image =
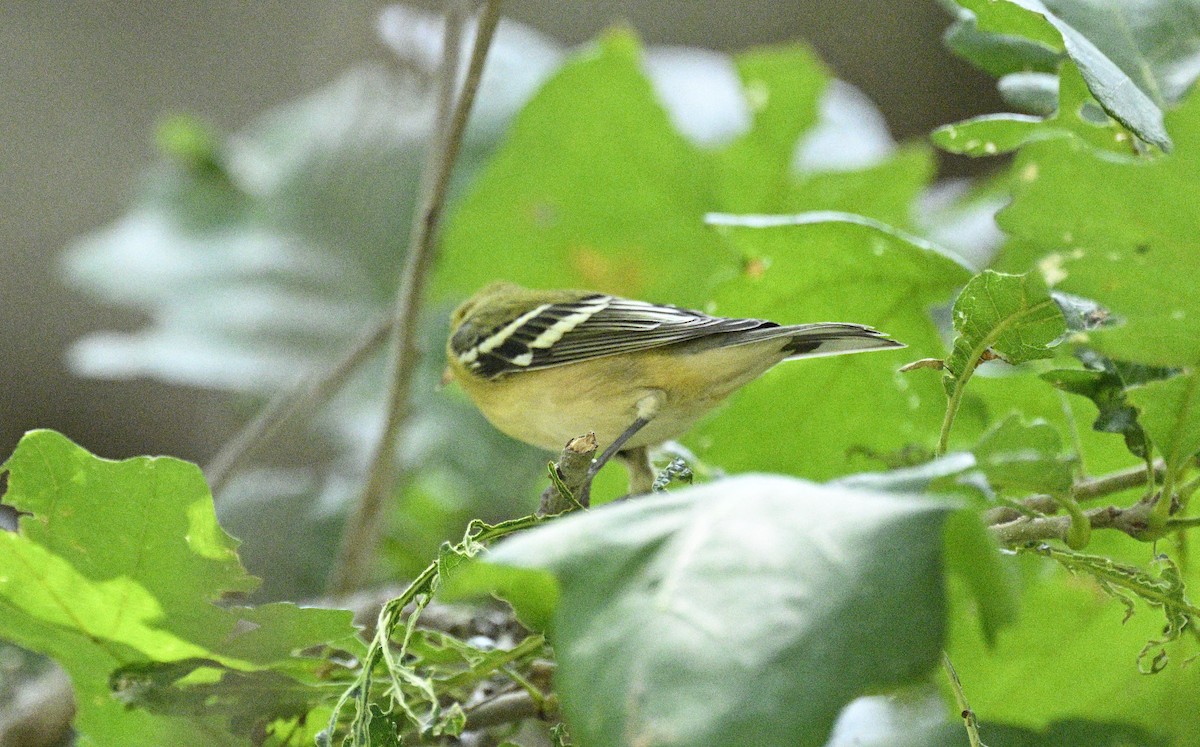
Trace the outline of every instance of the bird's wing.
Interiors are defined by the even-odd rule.
[[[569,302],[544,304],[490,330],[480,330],[477,337],[457,353],[461,363],[478,375],[489,378],[508,373],[552,367],[610,355],[639,351],[720,334],[779,327],[775,323],[763,320],[722,318],[672,306],[658,305],[601,294],[594,294]]]

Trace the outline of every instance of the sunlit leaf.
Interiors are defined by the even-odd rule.
[[[1016,276],[986,270],[968,283],[954,304],[953,321],[957,335],[952,351],[946,359],[946,384],[948,392],[990,352],[1012,364],[1017,364],[1051,356],[1050,346],[1066,331],[1064,317],[1057,303],[1052,299],[1044,282],[1035,274]]]
[[[73,678],[78,706],[77,728],[99,744],[154,745],[192,740],[207,744],[238,744],[222,726],[222,714],[201,711],[193,718],[155,717],[144,711],[126,711],[109,696],[109,674],[120,667],[193,658],[215,659],[225,667],[250,672],[289,661],[293,651],[352,636],[349,611],[305,609],[283,603],[251,608],[216,606],[221,596],[245,594],[258,583],[241,568],[234,540],[217,525],[210,495],[196,466],[168,458],[140,458],[117,462],[98,459],[53,431],[36,431],[28,434],[2,468],[9,477],[4,502],[24,513],[16,533],[0,532],[0,635],[27,648],[52,656]]]
[[[1089,333],[1090,343],[1112,358],[1161,366],[1180,366],[1200,362],[1200,335],[1196,334],[1196,320],[1200,318],[1200,295],[1193,292],[1197,258],[1194,236],[1200,235],[1200,215],[1182,197],[1200,191],[1200,95],[1192,95],[1180,108],[1170,113],[1167,122],[1176,142],[1175,152],[1149,162],[1107,157],[1065,140],[1049,141],[1025,146],[1014,165],[1015,195],[1012,204],[996,217],[1002,228],[1020,241],[1005,249],[1008,263],[1027,268],[1036,263],[1043,276],[1056,288],[1096,300],[1109,310],[1119,324]]]
[[[771,319],[783,323],[839,321],[872,325],[910,347],[902,352],[891,351],[785,363],[734,395],[728,408],[696,429],[689,439],[706,458],[729,469],[761,468],[824,479],[852,470],[852,450],[885,452],[931,441],[941,421],[941,392],[932,377],[918,378],[896,373],[906,359],[943,355],[943,345],[928,308],[948,298],[971,274],[961,262],[933,245],[895,228],[858,216],[833,213],[808,213],[794,216],[713,216],[710,220],[747,256],[745,270],[722,287],[715,308],[720,314]],[[892,422],[896,428],[880,429],[875,423]]]

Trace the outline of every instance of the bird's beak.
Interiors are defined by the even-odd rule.
[[[443,372],[438,388],[439,391],[455,380],[454,379],[454,373],[451,367],[447,365]]]

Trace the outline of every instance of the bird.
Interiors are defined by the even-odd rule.
[[[451,312],[444,383],[454,382],[497,429],[520,441],[555,453],[574,437],[592,433],[604,450],[590,468],[580,501],[586,507],[591,478],[615,455],[629,469],[631,494],[649,493],[654,479],[648,449],[678,437],[731,394],[784,360],[901,348],[905,345],[863,324],[827,322],[787,325],[761,319],[721,317],[671,305],[656,304],[588,290],[538,290],[499,280],[482,288]]]

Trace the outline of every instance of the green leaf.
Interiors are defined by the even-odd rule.
[[[612,32],[593,48],[569,61],[518,116],[499,151],[447,222],[438,286],[443,293],[461,298],[498,277],[537,287],[578,286],[694,307],[707,303],[716,284],[737,272],[740,257],[701,223],[709,211],[798,212],[804,210],[851,210],[896,223],[907,221],[913,201],[930,179],[935,165],[927,148],[909,148],[857,170],[835,160],[797,157],[798,147],[823,126],[818,116],[829,75],[808,50],[793,46],[752,50],[734,57],[750,124],[724,147],[703,148],[685,137],[672,122],[645,73],[640,48],[626,32]],[[870,135],[873,151],[882,157],[891,143]]]
[[[1200,451],[1200,374],[1193,372],[1162,381],[1155,381],[1127,390],[1128,398],[1139,410],[1139,421],[1163,457],[1169,471],[1178,475],[1186,467],[1190,459]]]
[[[708,163],[698,148],[675,130],[644,73],[639,45],[627,32],[611,32],[593,49],[568,61],[517,116],[505,140],[447,223],[438,283],[444,293],[463,297],[492,280],[504,278],[527,285],[581,286],[646,298],[672,298],[685,305],[703,304],[711,276],[735,265],[733,257],[703,225],[700,217],[715,204]],[[688,277],[685,289],[675,276],[680,272]]]
[[[218,717],[224,720],[232,734],[252,738],[256,735],[292,735],[287,744],[297,744],[308,716],[316,702],[328,695],[327,691],[279,672],[270,670],[247,672],[233,670],[211,659],[188,659],[172,662],[139,663],[120,667],[110,678],[114,698],[131,708],[139,708],[153,713],[202,722]]]
[[[752,115],[752,124],[748,131],[715,155],[720,166],[717,172],[719,203],[724,209],[735,211],[763,210],[774,201],[782,186],[789,181],[796,145],[802,133],[812,128],[817,122],[819,100],[829,80],[828,72],[806,47],[793,45],[756,49],[737,55],[735,61]]]
[[[1029,71],[1050,72],[1056,70],[1064,54],[1061,38],[1046,24],[1014,7],[998,4],[984,19],[983,26],[973,13],[960,9],[957,19],[946,32],[944,40],[949,49],[995,77]]]
[[[1097,122],[1088,110],[1091,100],[1086,84],[1075,65],[1067,62],[1061,66],[1056,112],[1046,119],[1020,114],[997,114],[983,115],[937,129],[931,135],[931,141],[949,152],[979,157],[1010,152],[1027,143],[1062,137],[1075,137],[1099,149],[1128,154],[1130,150],[1130,138],[1125,130],[1101,115],[1104,121]]]
[[[116,462],[98,459],[53,431],[36,431],[26,435],[2,468],[9,475],[5,503],[23,513],[16,533],[0,532],[0,607],[0,637],[52,657],[72,675],[79,709],[76,725],[80,732],[101,744],[150,745],[169,743],[241,744],[220,729],[221,715],[207,712],[187,721],[124,709],[108,695],[108,674],[119,667],[196,658],[217,660],[222,666],[248,672],[292,662],[293,651],[353,636],[350,612],[299,608],[282,602],[255,608],[217,607],[218,598],[245,594],[258,584],[240,567],[235,542],[216,523],[211,497],[196,466],[168,458],[139,458]]]
[[[1089,333],[1089,344],[1115,359],[1165,366],[1185,366],[1200,362],[1200,336],[1195,333],[1200,314],[1200,295],[1194,293],[1195,237],[1200,234],[1200,216],[1186,196],[1200,193],[1200,94],[1196,94],[1168,116],[1168,125],[1176,138],[1176,152],[1149,162],[1109,158],[1063,140],[1035,143],[1024,148],[1013,167],[1016,175],[1014,202],[997,216],[997,222],[1018,241],[1006,249],[1006,265],[1028,267],[1036,263],[1044,276],[1056,288],[1090,298],[1108,308],[1120,324]]]
[[[1135,3],[1119,0],[1043,0],[1043,5],[1059,20],[1055,24],[1063,34],[1068,53],[1081,59],[1089,52],[1077,37],[1085,37],[1126,75],[1133,84],[1163,110],[1180,100],[1200,74],[1200,3],[1195,0],[1139,0]],[[1028,7],[1035,7],[1034,3],[1023,3]]]
[[[929,406],[942,398],[935,382],[895,373],[904,358],[942,355],[943,345],[928,310],[967,280],[971,272],[958,260],[925,241],[863,216],[821,212],[787,216],[710,216],[710,221],[748,257],[744,271],[721,287],[714,310],[725,315],[765,318],[788,324],[806,321],[844,321],[872,325],[909,346],[903,353],[875,353],[783,364],[734,395],[728,408],[695,428],[687,439],[705,459],[731,470],[768,469],[822,479],[852,471],[851,449],[886,452],[929,441],[940,423],[940,408]],[[880,429],[873,424],[884,420],[897,424],[895,429]]]
[[[557,688],[566,722],[581,743],[598,746],[636,743],[685,745],[756,744],[823,745],[841,705],[859,693],[915,682],[935,667],[943,641],[947,517],[955,510],[945,503],[824,487],[781,477],[748,475],[572,515],[507,540],[447,586],[457,594],[487,590],[505,592],[523,618],[547,628],[558,656]],[[954,533],[961,560],[976,565],[994,563],[994,550],[961,534],[961,526]],[[555,605],[521,587],[532,572],[552,578],[559,595]],[[503,588],[496,582],[511,573],[511,581]]]
[[[1026,494],[1036,492],[1064,495],[1070,490],[1073,479],[1074,459],[1061,454],[1062,446],[1058,430],[1050,424],[1039,419],[1026,424],[1020,416],[1014,414],[987,431],[973,451],[979,468],[997,490],[1011,490]]]
[[[198,134],[179,122],[167,128],[172,150],[205,147],[218,154],[176,154],[186,167],[163,163],[148,174],[130,212],[112,225],[79,240],[64,256],[67,281],[95,298],[144,313],[151,323],[134,333],[96,332],[75,343],[72,364],[86,375],[110,377],[153,376],[172,382],[243,392],[267,392],[294,381],[296,368],[330,362],[353,332],[367,327],[388,299],[416,193],[423,113],[412,105],[408,83],[379,67],[355,70],[326,89],[272,111],[237,136],[200,146],[189,141],[216,138],[210,133]],[[219,157],[223,178],[185,165],[194,159]]]
[[[984,743],[993,745],[987,730],[989,724],[1010,724],[1041,732],[1049,723],[1069,720],[1077,725],[1072,729],[1063,728],[1061,740],[1032,743],[1052,745],[1189,745],[1200,726],[1200,672],[1193,666],[1172,666],[1151,678],[1138,673],[1136,659],[1148,640],[1161,637],[1164,618],[1157,612],[1140,612],[1125,621],[1126,607],[1108,595],[1088,574],[1073,574],[1047,563],[1046,559],[1024,554],[1017,559],[1022,570],[1022,615],[1016,624],[1002,632],[995,650],[984,649],[970,617],[954,618],[949,652],[966,688],[971,705],[983,723]],[[1128,539],[1095,535],[1091,547],[1101,546],[1105,554],[1121,557],[1120,545],[1130,546]],[[1185,639],[1173,644],[1172,658],[1181,663],[1195,652],[1195,644]],[[1147,554],[1144,545],[1138,545],[1131,554],[1130,563],[1145,564]],[[1126,742],[1101,736],[1123,724]]]
[[[1062,49],[1078,67],[1091,92],[1108,113],[1147,142],[1168,150],[1172,143],[1163,124],[1163,113],[1167,105],[1180,97],[1197,75],[1196,57],[1200,49],[1200,6],[1191,0],[1150,0],[1139,3],[1135,11],[1117,0],[1101,3],[1073,0],[958,0],[958,4],[975,15],[978,30],[1026,38],[1050,49]],[[985,50],[975,56],[990,57]],[[1004,72],[1016,72],[1004,65]],[[979,50],[967,47],[968,54]]]
[[[945,379],[946,388],[949,393],[972,373],[989,350],[1012,365],[1052,356],[1051,346],[1066,330],[1065,320],[1059,307],[1051,297],[1043,280],[1035,274],[1011,275],[986,270],[970,280],[953,306],[953,323],[957,334],[952,351],[945,361],[946,372]]]
[[[1085,348],[1075,353],[1085,365],[1084,369],[1057,369],[1040,374],[1040,378],[1058,389],[1086,397],[1096,405],[1098,413],[1092,427],[1095,431],[1121,434],[1129,451],[1143,460],[1149,457],[1149,442],[1139,422],[1137,409],[1128,403],[1126,395],[1127,387],[1169,377],[1178,372],[1169,369],[1155,368],[1114,361]]]

